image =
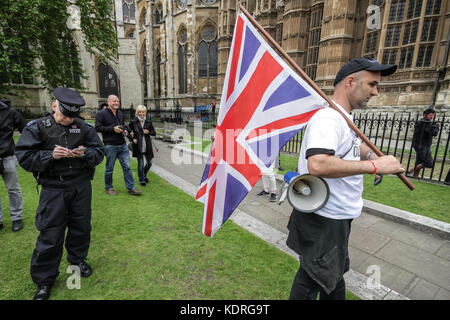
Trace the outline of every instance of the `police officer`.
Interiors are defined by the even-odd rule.
[[[85,106],[85,101],[76,91],[63,87],[59,87],[54,90],[53,94],[56,99],[52,104],[53,113],[41,118],[33,120],[26,125],[16,146],[16,154],[20,164],[25,170],[32,172],[37,179],[38,184],[42,185],[39,203],[36,213],[36,227],[40,231],[31,260],[30,271],[32,279],[37,285],[38,289],[34,297],[35,300],[45,300],[49,298],[52,285],[59,273],[58,269],[62,257],[65,232],[67,227],[68,231],[65,241],[68,262],[79,267],[81,277],[89,277],[92,273],[92,269],[86,262],[90,242],[91,222],[91,204],[92,190],[90,181],[93,177],[96,166],[103,161],[104,153],[104,147],[96,131],[91,125],[79,118],[80,107]]]

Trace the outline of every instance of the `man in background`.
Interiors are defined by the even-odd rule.
[[[13,138],[14,129],[18,129],[21,133],[25,125],[25,120],[19,112],[11,108],[11,102],[7,99],[0,99],[0,173],[4,182],[6,189],[8,193],[10,214],[12,222],[12,231],[17,232],[23,228],[22,212],[23,210],[23,201],[22,194],[17,175],[17,169],[18,163],[15,154],[15,146]],[[2,204],[0,198],[0,230],[3,229],[2,214],[3,216]]]
[[[434,163],[430,148],[431,146],[433,137],[439,133],[439,123],[433,120],[435,116],[435,111],[430,108],[423,111],[423,118],[416,121],[415,125],[415,129],[413,135],[412,145],[416,152],[416,159],[414,167],[409,170],[408,173],[413,173],[414,177],[418,177],[421,169],[426,168],[433,168]]]
[[[120,102],[118,97],[114,95],[110,95],[107,99],[108,108],[101,110],[96,114],[95,129],[102,134],[106,157],[105,180],[105,190],[107,194],[114,196],[118,194],[113,187],[113,174],[115,162],[118,159],[123,170],[125,185],[128,191],[128,194],[137,196],[142,194],[142,191],[136,189],[132,171],[130,167],[130,159],[129,150],[125,138],[128,133],[124,125],[124,119],[122,111],[120,109]]]

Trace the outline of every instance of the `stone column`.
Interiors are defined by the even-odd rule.
[[[316,81],[323,90],[328,94],[333,90],[333,83],[336,75],[339,70],[349,59],[360,55],[360,52],[352,52],[352,43],[354,39],[354,17],[357,7],[356,1],[326,0],[324,4],[323,19],[322,24],[320,46],[319,44],[320,58],[317,67],[317,76]]]

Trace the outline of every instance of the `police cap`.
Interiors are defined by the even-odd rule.
[[[62,114],[68,117],[75,117],[79,115],[80,111],[80,107],[85,106],[85,101],[81,95],[75,91],[71,89],[63,87],[57,87],[53,92],[53,94],[59,103],[59,108]]]

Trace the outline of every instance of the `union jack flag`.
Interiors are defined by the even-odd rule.
[[[204,203],[203,234],[211,237],[231,215],[262,175],[277,157],[281,148],[303,127],[316,111],[327,104],[324,99],[291,69],[264,40],[244,14],[240,13],[237,19],[227,67],[213,145],[195,199]]]

